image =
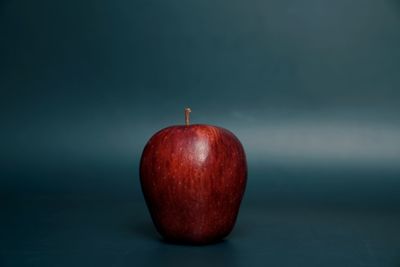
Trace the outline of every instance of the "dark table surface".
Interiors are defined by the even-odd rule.
[[[24,183],[22,179],[3,187],[4,191],[1,201],[0,241],[0,266],[180,266],[205,266],[209,265],[242,266],[400,266],[400,219],[397,175],[385,174],[387,184],[378,186],[377,173],[367,175],[349,173],[345,180],[339,173],[325,172],[311,172],[263,171],[251,171],[247,190],[235,229],[227,239],[219,243],[207,246],[186,246],[166,243],[159,237],[152,224],[140,191],[137,177],[128,173],[116,174],[119,182],[112,183],[104,177],[112,177],[111,173],[75,176],[71,174],[69,181],[62,184],[51,183],[51,175],[40,184]],[[324,179],[330,175],[339,179]],[[295,181],[301,178],[301,183]],[[96,188],[90,185],[96,183]]]

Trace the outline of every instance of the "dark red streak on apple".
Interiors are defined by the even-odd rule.
[[[239,140],[228,130],[214,126],[196,124],[198,125],[174,126],[163,129],[154,135],[145,146],[140,163],[140,173],[142,190],[152,218],[155,225],[160,234],[168,240],[198,244],[204,244],[214,242],[222,239],[230,233],[235,223],[247,180],[247,169],[245,152]]]

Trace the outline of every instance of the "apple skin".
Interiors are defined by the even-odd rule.
[[[233,229],[247,182],[247,166],[245,153],[242,145],[236,136],[228,130],[219,127],[208,125],[196,124],[183,126],[172,126],[161,130],[151,137],[144,149],[140,164],[140,179],[144,197],[154,224],[159,233],[167,240],[173,242],[195,244],[205,244],[217,242],[227,236]]]

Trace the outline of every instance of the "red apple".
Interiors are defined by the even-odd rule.
[[[195,244],[206,244],[221,240],[231,232],[235,223],[247,181],[247,168],[245,152],[240,142],[234,134],[227,130],[216,126],[198,124],[189,126],[189,115],[190,109],[185,109],[186,125],[172,126],[161,130],[151,137],[145,147],[141,158],[140,169],[140,179],[143,193],[153,221],[159,233],[166,239],[171,241]]]

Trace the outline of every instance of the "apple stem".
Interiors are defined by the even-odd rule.
[[[186,126],[189,126],[190,122],[190,117],[191,109],[189,108],[185,108],[185,122]]]

